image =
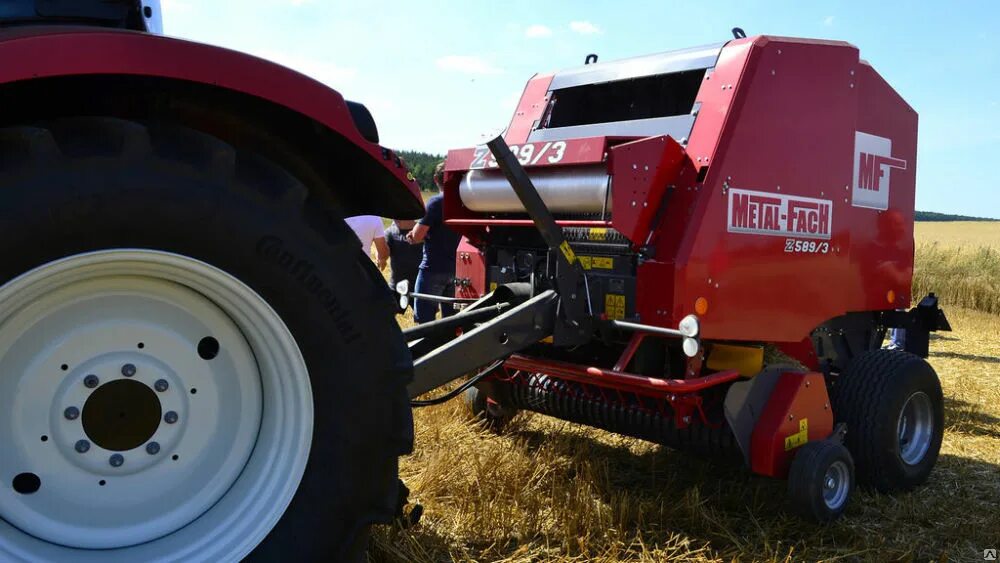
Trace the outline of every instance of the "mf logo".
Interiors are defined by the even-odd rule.
[[[890,139],[856,131],[854,157],[852,206],[887,210],[890,188],[891,169],[907,170],[907,161],[892,157],[892,143]]]

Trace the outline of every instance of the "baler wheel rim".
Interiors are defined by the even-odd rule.
[[[788,475],[788,499],[794,511],[803,516],[819,523],[831,522],[841,516],[846,509],[851,494],[855,485],[855,471],[853,459],[849,451],[843,444],[829,440],[807,442],[796,451]]]
[[[826,470],[823,481],[824,485],[823,494],[824,502],[829,509],[836,510],[842,507],[848,498],[850,490],[850,473],[846,464],[842,461],[836,461]]]
[[[928,395],[921,390],[909,396],[901,410],[897,424],[900,458],[909,465],[915,465],[923,460],[931,444],[934,433],[934,421],[932,404]]]

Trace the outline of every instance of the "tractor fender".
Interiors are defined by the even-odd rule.
[[[401,218],[419,218],[424,212],[418,184],[396,153],[378,144],[373,121],[362,105],[346,101],[338,92],[313,79],[285,67],[241,52],[184,40],[130,31],[63,26],[40,26],[0,30],[0,106],[0,121],[15,123],[34,113],[36,118],[58,117],[63,104],[90,110],[85,100],[115,99],[122,118],[171,118],[169,106],[178,99],[214,101],[194,117],[187,111],[188,123],[225,139],[227,133],[246,121],[258,130],[259,144],[282,144],[289,160],[304,161],[308,174],[339,191],[336,198],[345,215],[370,214]],[[31,110],[41,94],[53,107]],[[227,122],[212,116],[230,112]],[[86,84],[77,94],[74,84]],[[232,134],[242,139],[249,136],[242,132]]]

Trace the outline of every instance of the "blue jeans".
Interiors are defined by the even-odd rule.
[[[436,273],[421,268],[416,279],[415,292],[430,295],[450,297],[454,297],[454,275],[449,273]],[[419,324],[434,321],[440,305],[442,318],[454,315],[456,311],[452,305],[423,299],[414,298],[414,319]]]
[[[905,349],[905,339],[906,333],[905,329],[898,328],[890,329],[890,346],[896,349]]]

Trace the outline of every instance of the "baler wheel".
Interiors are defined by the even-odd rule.
[[[854,485],[855,478],[853,461],[849,451],[842,444],[829,440],[808,442],[800,448],[793,459],[788,478],[788,490],[789,500],[794,511],[803,516],[821,523],[833,521],[844,512]]]
[[[928,362],[917,356],[903,351],[873,350],[855,357],[834,383],[831,396],[836,421],[848,424],[845,443],[856,460],[859,484],[887,493],[911,490],[926,481],[937,459],[943,436],[943,396],[938,376]]]
[[[108,117],[79,117],[30,126],[0,128],[0,213],[5,251],[0,266],[0,546],[0,561],[279,561],[363,561],[370,523],[391,521],[397,504],[397,457],[412,448],[412,420],[406,388],[413,367],[393,314],[393,300],[375,266],[359,252],[357,238],[319,192],[249,147],[234,147],[210,135],[177,125],[140,123]]]
[[[463,400],[475,418],[488,429],[495,432],[501,432],[516,414],[516,410],[503,406],[489,398],[486,393],[474,386],[466,390],[463,395]]]

